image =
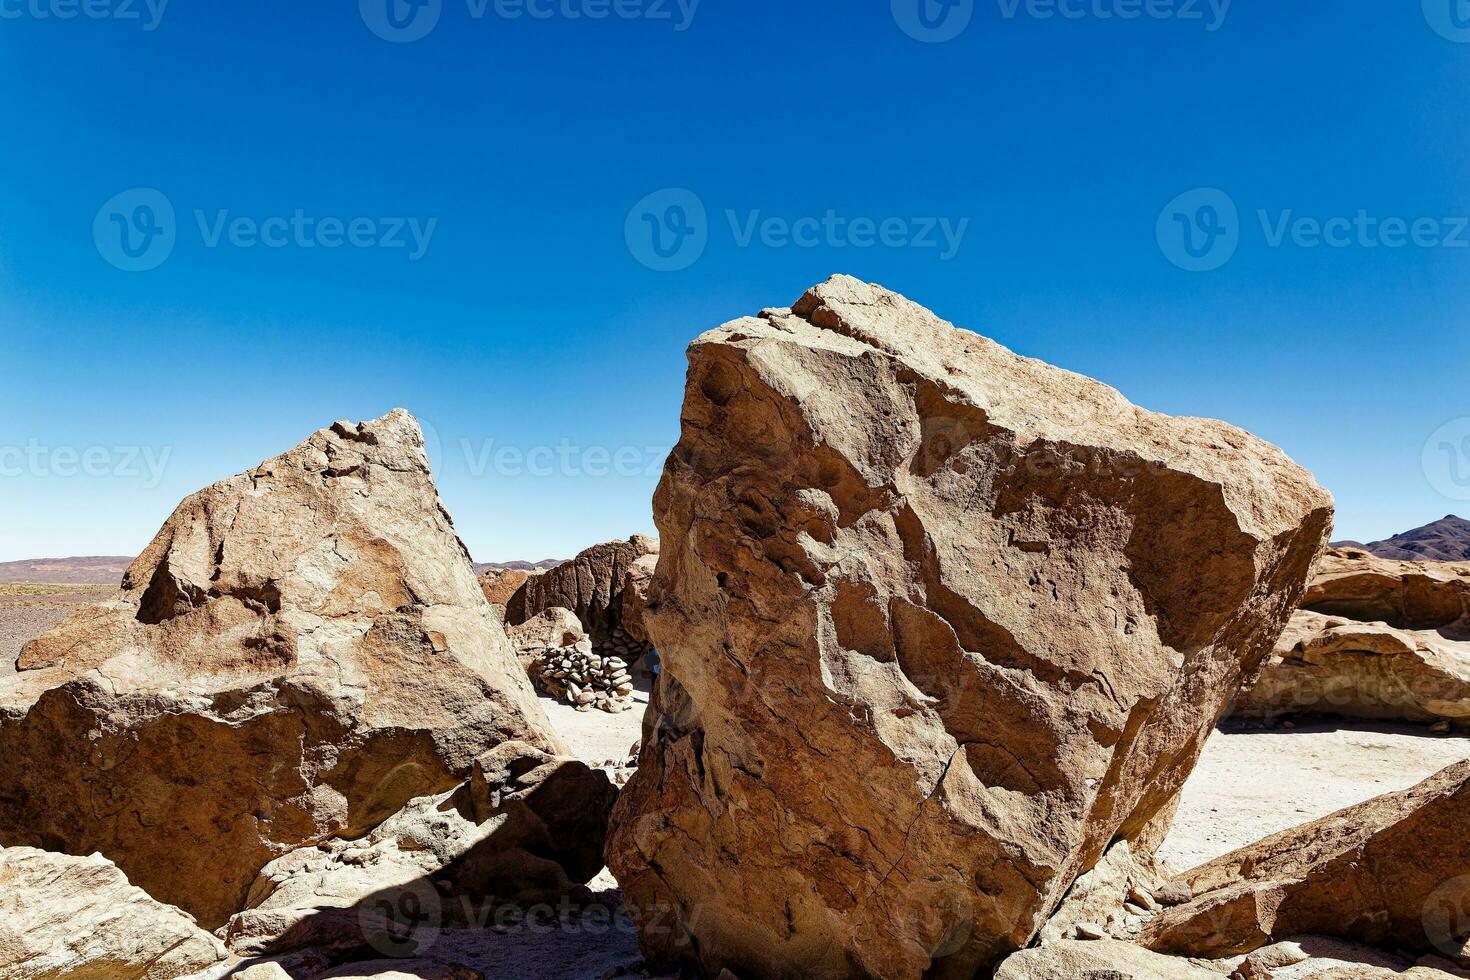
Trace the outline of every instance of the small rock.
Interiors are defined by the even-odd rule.
[[[1087,940],[1099,940],[1107,938],[1107,934],[1103,928],[1095,923],[1089,922],[1078,923],[1076,927],[1077,938]]]

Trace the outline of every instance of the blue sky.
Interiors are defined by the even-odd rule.
[[[686,343],[706,327],[794,298],[835,271],[883,283],[1022,352],[1103,379],[1153,410],[1225,418],[1281,445],[1338,496],[1340,537],[1377,538],[1470,507],[1470,356],[1470,9],[1464,0],[1315,4],[1118,0],[821,3],[784,0],[456,0],[222,4],[168,0],[0,0],[0,135],[0,559],[138,551],[184,495],[289,447],[334,418],[370,418],[402,404],[430,424],[442,494],[477,559],[564,557],[593,542],[647,530],[660,457],[676,439]]]

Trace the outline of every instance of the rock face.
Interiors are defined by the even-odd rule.
[[[683,963],[765,977],[969,977],[1027,943],[1069,886],[1119,837],[1148,859],[1210,728],[1278,636],[1327,537],[1332,499],[1278,450],[1224,423],[1149,414],[1102,384],[1019,356],[884,289],[840,276],[812,290],[794,306],[735,321],[698,338],[691,347],[681,434],[654,499],[662,547],[644,618],[665,666],[648,713],[639,769],[615,807],[608,861],[640,919],[640,943],[657,967]]]
[[[281,953],[305,947],[336,950],[373,947],[388,955],[404,955],[433,937],[425,933],[451,921],[461,925],[498,902],[545,903],[573,893],[601,870],[607,819],[617,792],[606,774],[573,759],[550,757],[522,743],[506,743],[478,758],[469,780],[450,792],[414,800],[364,838],[299,848],[265,866],[249,892],[248,909],[232,917],[225,933],[232,951],[238,954]]]
[[[504,741],[519,740],[550,753],[561,749],[483,594],[434,488],[417,423],[401,410],[368,424],[336,423],[296,449],[185,499],[126,575],[121,592],[104,604],[75,614],[23,649],[18,675],[0,681],[0,841],[74,853],[102,852],[151,895],[187,910],[212,930],[240,908],[260,867],[304,841],[364,834],[415,797],[448,789],[467,776],[476,756]]]
[[[642,655],[641,644],[634,642],[623,624],[623,588],[629,572],[639,561],[658,552],[658,539],[636,534],[627,541],[599,544],[584,551],[571,560],[539,574],[530,575],[507,600],[506,619],[509,624],[518,625],[553,607],[570,609],[584,626],[598,654],[620,656],[631,661]],[[498,582],[486,586],[498,594],[504,589]]]
[[[1362,550],[1334,548],[1325,555],[1298,611],[1260,674],[1239,698],[1232,713],[1241,717],[1265,717],[1294,712],[1312,712],[1360,718],[1423,721],[1449,720],[1470,725],[1470,563],[1421,563],[1377,558]]]
[[[21,847],[0,849],[0,976],[10,980],[38,980],[67,977],[82,980],[167,980],[200,971],[226,958],[225,948],[219,940],[200,929],[188,914],[157,902],[130,883],[125,875],[101,856],[75,857]]]
[[[1193,901],[1162,912],[1146,924],[1139,942],[1157,951],[1198,956],[1224,956],[1247,952],[1293,935],[1310,934],[1341,937],[1378,946],[1457,956],[1470,938],[1470,847],[1470,762],[1462,762],[1407,790],[1379,797],[1267,838],[1196,868],[1184,876],[1194,890]]]

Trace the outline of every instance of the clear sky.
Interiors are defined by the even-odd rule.
[[[1470,508],[1470,230],[1470,11],[1463,0],[1283,3],[1260,0],[945,0],[460,0],[254,0],[0,0],[0,415],[0,559],[139,551],[182,496],[288,448],[333,419],[375,417],[400,404],[430,424],[442,495],[478,560],[567,556],[589,543],[651,529],[650,500],[662,455],[676,439],[686,343],[706,327],[793,299],[835,271],[882,283],[1019,351],[1105,380],[1150,409],[1225,418],[1281,445],[1338,496],[1340,537],[1375,538]]]

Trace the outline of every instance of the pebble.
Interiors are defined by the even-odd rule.
[[[1106,938],[1107,934],[1101,926],[1091,922],[1078,923],[1076,927],[1077,938],[1087,940],[1100,940]]]

